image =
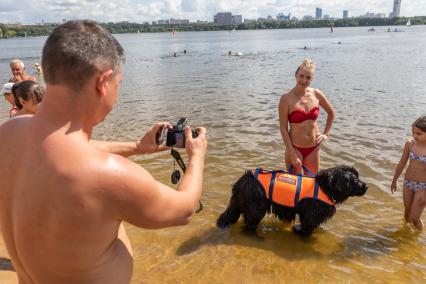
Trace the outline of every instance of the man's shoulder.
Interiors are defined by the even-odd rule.
[[[20,131],[22,126],[28,123],[31,116],[25,115],[17,117],[13,117],[4,122],[5,123],[0,124],[0,140],[4,140],[3,136],[9,137],[13,137],[13,133]]]
[[[98,174],[98,181],[101,186],[106,190],[113,190],[119,186],[123,186],[127,184],[132,183],[136,181],[140,181],[143,177],[150,176],[148,172],[139,165],[121,156],[113,154],[107,153],[97,149],[93,149],[94,153],[92,161],[91,171]]]

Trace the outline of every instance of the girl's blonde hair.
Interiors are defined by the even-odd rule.
[[[299,66],[297,69],[295,74],[297,74],[301,68],[312,69],[310,70],[315,70],[315,65],[313,61],[309,59],[305,59]]]

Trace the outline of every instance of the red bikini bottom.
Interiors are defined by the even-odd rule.
[[[304,159],[305,158],[311,153],[319,146],[317,145],[310,147],[298,147],[293,145],[293,148],[297,149],[302,155]]]

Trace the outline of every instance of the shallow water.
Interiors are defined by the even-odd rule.
[[[426,114],[425,59],[426,26],[413,26],[400,33],[384,33],[387,28],[373,33],[364,28],[337,28],[333,34],[327,29],[279,30],[223,32],[197,32],[179,33],[174,37],[169,34],[117,35],[127,53],[121,94],[117,105],[105,122],[96,129],[95,136],[100,139],[117,140],[137,139],[156,121],[175,121],[181,116],[188,116],[191,125],[202,125],[207,128],[209,143],[203,197],[204,209],[188,226],[159,230],[143,230],[127,225],[134,248],[135,260],[133,283],[182,282],[208,283],[289,282],[295,280],[301,282],[424,282],[426,278],[426,237],[403,225],[403,208],[401,191],[391,196],[389,189],[395,165],[399,161],[404,141],[410,134],[410,125],[418,116]],[[364,197],[350,199],[339,208],[332,221],[323,226],[309,239],[302,239],[292,233],[291,228],[272,218],[264,218],[255,235],[244,232],[241,221],[230,229],[221,231],[215,227],[215,220],[228,204],[231,184],[248,168],[259,167],[274,169],[282,168],[284,148],[279,132],[277,110],[280,95],[294,85],[293,74],[299,63],[307,56],[317,63],[316,77],[312,85],[325,93],[335,107],[337,115],[329,141],[322,148],[321,166],[325,168],[340,164],[354,165],[370,188]],[[39,61],[44,38],[0,40],[0,80],[5,82],[9,77],[8,61],[16,57],[23,58],[27,66]],[[173,163],[169,154],[158,154],[133,160],[145,167],[158,179],[169,184]],[[0,121],[7,119],[7,107],[3,100],[0,104]],[[242,52],[243,56],[227,57],[228,50]],[[324,126],[325,116],[323,110],[318,122]],[[178,52],[178,57],[172,57],[173,52]]]

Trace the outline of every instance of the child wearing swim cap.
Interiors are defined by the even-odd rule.
[[[394,193],[397,189],[397,182],[400,175],[409,160],[407,169],[404,176],[403,191],[403,199],[405,210],[404,216],[406,221],[413,224],[418,231],[423,231],[423,223],[421,219],[422,212],[426,206],[426,116],[422,116],[415,121],[412,125],[412,139],[406,142],[403,151],[402,156],[396,168],[391,187],[391,192]]]
[[[2,92],[6,101],[12,105],[12,109],[9,112],[9,117],[11,117],[16,114],[19,110],[16,106],[13,94],[12,93],[12,89],[14,85],[14,83],[5,83],[3,87]]]

